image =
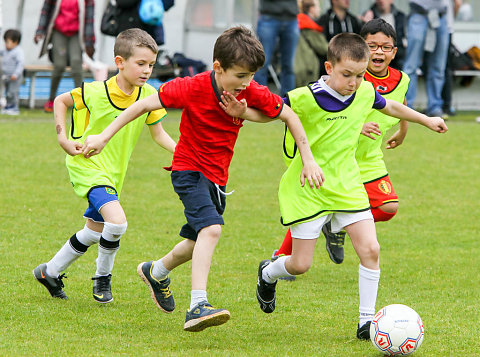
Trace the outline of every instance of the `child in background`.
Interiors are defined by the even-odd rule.
[[[369,198],[372,214],[375,222],[391,220],[398,210],[398,198],[391,183],[383,158],[383,153],[381,147],[385,133],[400,121],[400,128],[387,141],[387,149],[393,149],[402,144],[408,129],[408,122],[386,115],[376,110],[372,110],[365,123],[358,143],[358,147],[355,155],[363,182]],[[386,98],[394,100],[400,103],[406,104],[405,96],[408,89],[409,77],[404,73],[388,66],[396,55],[396,33],[392,26],[379,17],[370,21],[362,27],[361,35],[366,41],[370,49],[370,60],[364,78],[373,84],[376,91]],[[326,247],[332,261],[338,264],[343,262],[345,230],[338,233],[332,233],[327,223],[323,228],[323,232],[327,239]],[[280,248],[274,252],[274,258],[283,255],[290,255],[292,250],[292,242],[291,233],[289,229]]]
[[[320,186],[323,181],[323,174],[314,160],[300,121],[293,111],[283,103],[280,97],[270,92],[267,87],[259,85],[252,79],[255,73],[265,63],[265,55],[261,44],[252,32],[243,26],[227,29],[216,41],[213,53],[213,70],[201,73],[193,77],[177,78],[162,85],[157,93],[132,105],[99,135],[88,136],[82,151],[88,157],[98,154],[119,129],[144,113],[165,107],[183,109],[180,127],[180,138],[174,154],[171,177],[174,188],[185,208],[184,213],[188,222],[180,230],[180,236],[185,238],[160,260],[140,263],[137,270],[140,276],[149,287],[152,298],[158,307],[165,311],[173,304],[173,297],[168,289],[170,282],[168,274],[178,266],[192,260],[192,284],[190,306],[186,313],[184,330],[194,332],[225,323],[230,317],[229,310],[212,308],[207,298],[207,282],[213,253],[221,233],[226,200],[226,187],[229,166],[233,155],[233,149],[244,119],[256,121],[248,115],[255,111],[249,108],[244,110],[241,116],[231,116],[224,112],[220,104],[224,92],[232,93],[241,103],[258,109],[265,116],[258,121],[267,122],[277,117],[286,122],[299,149],[301,166],[297,179],[303,186],[307,180],[311,188]]]
[[[2,77],[3,87],[5,91],[6,101],[5,106],[2,110],[2,114],[11,115],[19,115],[19,90],[23,80],[24,60],[24,53],[19,44],[21,40],[21,32],[15,29],[9,29],[4,34],[5,46],[6,50],[2,51]],[[2,97],[4,93],[1,93]]]
[[[296,178],[301,167],[295,146],[286,132],[285,153],[292,160],[280,182],[279,197],[282,224],[290,226],[293,239],[292,256],[283,256],[273,262],[268,259],[261,261],[258,268],[257,299],[262,311],[269,313],[274,311],[276,304],[276,284],[280,277],[303,274],[308,271],[312,263],[315,244],[324,225],[330,221],[332,233],[345,229],[360,260],[359,271],[359,319],[356,336],[360,339],[369,339],[369,329],[374,313],[380,275],[379,260],[380,247],[376,237],[375,227],[367,194],[364,188],[355,156],[359,138],[366,116],[372,108],[379,110],[384,114],[421,124],[439,133],[448,131],[444,121],[438,117],[427,117],[395,101],[385,99],[373,89],[372,84],[363,79],[369,62],[370,48],[359,35],[344,32],[334,37],[330,42],[325,67],[328,74],[309,86],[298,88],[288,93],[287,102],[299,116],[305,129],[315,159],[325,173],[325,183],[317,190],[306,190],[299,185]]]
[[[99,133],[130,105],[156,92],[154,88],[146,83],[152,72],[158,50],[157,44],[145,31],[138,29],[129,29],[120,33],[116,39],[114,47],[115,63],[118,69],[118,74],[104,82],[83,83],[82,87],[60,95],[55,99],[54,112],[58,142],[67,154],[66,163],[74,190],[77,195],[88,200],[89,204],[84,216],[87,220],[84,228],[72,235],[51,260],[36,267],[33,272],[36,279],[45,286],[53,297],[67,300],[62,279],[66,274],[59,275],[65,270],[92,245],[98,243],[97,267],[93,279],[93,298],[100,303],[108,303],[114,300],[111,291],[111,277],[115,256],[119,248],[120,239],[127,229],[127,219],[119,199],[131,154],[143,129],[144,123],[148,125],[152,138],[162,147],[173,153],[176,144],[163,129],[161,121],[166,115],[165,109],[153,110],[142,115],[139,120],[126,126],[100,155],[88,160],[81,155],[83,142],[88,135]],[[65,122],[67,109],[73,107],[76,120],[72,122],[71,134],[68,139]]]

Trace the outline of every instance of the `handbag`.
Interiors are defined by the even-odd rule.
[[[100,29],[103,34],[112,36],[116,36],[120,33],[119,26],[119,22],[118,22],[121,9],[116,7],[116,0],[110,0],[108,3],[106,8],[102,16]]]

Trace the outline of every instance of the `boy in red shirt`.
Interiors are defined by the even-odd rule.
[[[161,108],[183,108],[180,126],[180,137],[174,153],[171,179],[175,190],[184,205],[187,222],[179,233],[184,239],[162,258],[156,261],[140,263],[136,271],[150,288],[152,298],[159,308],[166,312],[173,312],[174,300],[169,288],[170,280],[167,276],[171,270],[192,259],[192,286],[190,307],[187,311],[184,329],[192,332],[200,331],[208,327],[223,324],[231,317],[226,309],[215,309],[208,303],[206,289],[208,276],[214,249],[220,237],[221,227],[224,223],[222,216],[225,208],[226,188],[229,167],[238,133],[244,120],[264,122],[279,118],[286,123],[296,141],[304,165],[300,179],[303,186],[307,180],[311,188],[318,187],[323,183],[323,173],[314,160],[304,131],[298,116],[276,95],[252,80],[256,71],[263,66],[265,59],[263,47],[250,30],[240,26],[227,29],[216,41],[213,56],[213,71],[204,72],[192,77],[178,78],[162,85],[157,94],[148,97],[131,106],[100,134],[89,136],[84,143],[83,152],[86,157],[98,154],[114,134],[126,124],[144,113]],[[238,100],[263,113],[267,117],[260,119],[249,107],[241,118],[228,115],[220,105],[222,93],[232,93]]]

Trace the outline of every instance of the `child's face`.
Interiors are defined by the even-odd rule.
[[[345,96],[354,94],[354,93],[358,88],[363,80],[364,75],[367,68],[368,62],[367,60],[361,61],[356,61],[349,59],[344,59],[333,65],[328,61],[325,62],[325,68],[329,77],[326,82],[330,87],[338,93]]]
[[[215,61],[213,65],[213,68],[215,72],[215,77],[217,86],[220,92],[226,91],[230,93],[236,97],[237,96],[250,85],[252,79],[255,73],[250,71],[249,69],[238,65],[235,65],[227,69],[222,68],[219,62]]]
[[[378,32],[375,34],[368,34],[365,39],[370,49],[370,60],[368,66],[368,71],[377,76],[385,76],[387,73],[389,65],[394,58],[397,51],[397,49],[394,45],[393,39],[382,32]]]
[[[133,54],[128,59],[118,56],[114,59],[120,71],[120,76],[131,86],[142,87],[150,77],[156,60],[156,53],[145,47],[137,47],[133,50]]]
[[[15,42],[8,38],[5,41],[5,46],[7,50],[10,50],[16,47],[17,47],[18,43],[19,42]]]

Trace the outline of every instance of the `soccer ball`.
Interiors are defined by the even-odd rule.
[[[387,355],[393,356],[398,355],[402,356],[411,354],[421,346],[424,336],[424,327],[420,316],[410,307],[400,304],[393,304],[385,307],[378,311],[374,317],[370,327],[370,337],[373,344],[377,349]]]

